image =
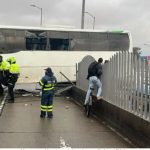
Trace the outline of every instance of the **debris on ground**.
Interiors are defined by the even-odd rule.
[[[67,109],[69,109],[69,106],[64,107]]]

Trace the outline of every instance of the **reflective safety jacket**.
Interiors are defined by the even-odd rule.
[[[42,85],[42,91],[49,91],[54,90],[55,84],[56,86],[57,81],[55,76],[51,76],[45,75],[40,81],[39,83],[41,87]]]
[[[12,74],[19,74],[20,72],[20,68],[18,64],[16,62],[16,58],[15,57],[11,57],[7,59],[8,60],[6,61],[10,63],[10,67],[9,72]]]
[[[9,75],[9,70],[10,66],[8,62],[4,60],[0,63],[0,83],[3,83],[5,86],[6,84],[7,81],[6,81]]]
[[[0,71],[5,71],[9,70],[10,66],[8,62],[4,60],[0,63]]]
[[[20,72],[20,68],[18,64],[14,63],[15,64],[11,64],[10,67],[9,72],[12,74],[19,74]]]
[[[8,76],[10,67],[9,63],[7,61],[3,60],[0,64],[0,81],[3,81],[5,77],[6,78]]]

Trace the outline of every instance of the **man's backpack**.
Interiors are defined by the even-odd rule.
[[[97,67],[98,63],[95,61],[91,63],[88,68],[88,74],[87,79],[89,79],[89,77],[94,76],[97,74]]]
[[[97,73],[96,74],[98,78],[100,78],[102,74],[102,66],[98,65],[97,65]]]
[[[87,79],[89,79],[89,77],[94,76],[98,76],[96,77],[100,78],[102,74],[102,65],[98,63],[96,61],[92,62],[89,66],[88,70],[88,74]]]

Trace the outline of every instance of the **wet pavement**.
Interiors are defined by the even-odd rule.
[[[54,116],[52,119],[46,118],[40,118],[40,97],[29,96],[29,97],[17,97],[15,103],[7,103],[4,108],[2,115],[0,118],[0,148],[59,148],[64,147],[79,148],[132,148],[133,146],[128,143],[114,132],[106,126],[101,122],[92,117],[88,118],[85,115],[83,108],[73,102],[71,98],[65,97],[55,97],[54,102],[54,110],[53,112]]]

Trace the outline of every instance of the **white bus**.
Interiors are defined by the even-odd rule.
[[[6,60],[10,56],[16,56],[17,62],[21,67],[21,74],[18,82],[23,83],[36,82],[40,79],[44,72],[43,69],[49,66],[52,68],[59,82],[67,80],[59,73],[60,71],[66,75],[70,80],[75,80],[75,64],[81,61],[86,55],[90,55],[97,59],[101,56],[104,60],[108,60],[112,55],[118,51],[132,51],[132,42],[130,33],[127,31],[109,31],[78,29],[53,28],[41,27],[33,27],[11,26],[0,26],[0,53]]]

